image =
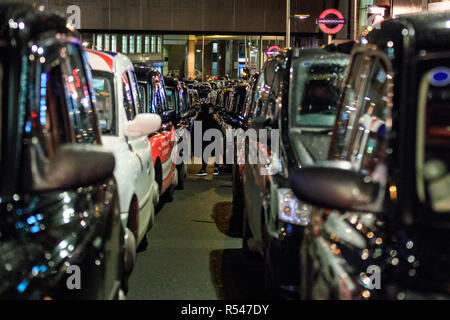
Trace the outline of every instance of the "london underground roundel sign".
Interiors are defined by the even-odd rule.
[[[270,46],[266,52],[266,55],[269,56],[273,55],[279,52],[280,50],[281,52],[281,48],[279,46],[273,45],[274,46]]]
[[[343,14],[339,11],[335,9],[328,9],[324,11],[323,11],[319,17],[316,21],[316,22],[319,26],[319,27],[324,33],[331,34],[335,34],[337,33],[343,28],[345,21]],[[335,25],[335,27],[328,27],[327,24],[330,25]]]

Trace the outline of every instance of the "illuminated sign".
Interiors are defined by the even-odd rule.
[[[267,51],[266,50],[266,55],[269,56],[276,54],[280,51],[281,51],[281,48],[278,46],[274,45],[270,47],[269,47]]]
[[[430,84],[434,85],[432,86],[442,87],[446,86],[450,84],[450,69],[446,67],[442,66],[443,67],[438,67],[433,69],[429,72],[428,79]]]
[[[335,34],[339,32],[343,27],[345,20],[343,14],[339,11],[335,9],[328,9],[324,11],[323,11],[319,17],[316,21],[316,22],[319,26],[322,32],[329,34]],[[329,28],[331,27],[327,27],[327,24],[335,25],[335,27]],[[330,15],[336,17],[329,17]]]

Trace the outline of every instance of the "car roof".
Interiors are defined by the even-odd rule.
[[[248,87],[248,83],[246,81],[245,83],[241,83],[237,84],[234,86],[234,90],[237,91],[241,92],[246,91],[247,87]]]
[[[29,45],[28,41],[35,39],[38,35],[48,31],[52,31],[69,34],[75,33],[75,29],[68,25],[65,17],[54,11],[48,10],[41,11],[30,5],[17,3],[2,3],[0,6],[0,38],[3,39],[9,40],[8,43],[15,42],[15,46],[16,50]]]
[[[121,74],[130,67],[133,68],[132,62],[127,56],[120,53],[101,51],[91,50],[87,49],[86,53],[89,65],[94,70],[96,70],[113,73],[117,72]]]
[[[368,43],[373,44],[383,50],[387,50],[387,43],[392,40],[395,47],[407,47],[410,55],[415,54],[421,50],[431,51],[448,50],[450,39],[450,29],[448,23],[450,19],[450,11],[444,11],[442,12],[436,12],[418,13],[398,16],[397,18],[388,20],[380,24],[379,28],[375,28],[367,33],[367,37]]]
[[[160,75],[160,72],[157,70],[153,68],[145,66],[135,66],[135,69],[136,75],[139,81],[148,81],[155,75]]]
[[[166,86],[172,87],[176,87],[178,82],[177,80],[172,77],[164,76],[164,81]]]

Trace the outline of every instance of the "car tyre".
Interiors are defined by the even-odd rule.
[[[270,262],[270,244],[268,244],[265,249],[264,254],[264,287],[267,294],[272,297],[276,297],[278,298],[273,281],[272,272]]]
[[[166,191],[163,197],[165,202],[172,202],[174,199],[174,194],[175,188],[172,184]]]
[[[232,221],[240,222],[242,224],[236,226],[242,229],[242,225],[245,205],[242,185],[240,179],[239,170],[237,166],[233,164],[232,192],[233,193],[232,208]]]
[[[244,208],[243,220],[242,237],[242,248],[244,256],[248,258],[256,258],[261,256],[258,253],[251,250],[250,249],[248,245],[248,241],[251,237],[251,231],[248,225],[248,221],[246,211]]]
[[[142,252],[146,250],[148,246],[148,243],[147,234],[145,234],[142,240],[138,246],[137,248],[137,252]]]
[[[178,183],[176,189],[179,190],[183,190],[184,188],[185,176],[185,165],[183,162],[177,169],[178,179]]]

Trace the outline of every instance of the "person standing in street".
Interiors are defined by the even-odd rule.
[[[208,102],[208,103],[201,103],[201,109],[197,116],[196,121],[202,121],[202,127],[203,131],[210,129],[216,129],[220,130],[220,127],[214,116],[215,112],[214,108],[212,104]],[[207,174],[206,170],[207,166],[207,162],[206,162],[202,155],[202,165],[200,171],[195,175],[200,176],[206,176]],[[215,154],[210,155],[214,158],[214,166],[213,175],[216,176],[219,174],[219,165],[216,161]],[[202,143],[202,153],[203,155],[203,151],[209,143],[204,141]]]

